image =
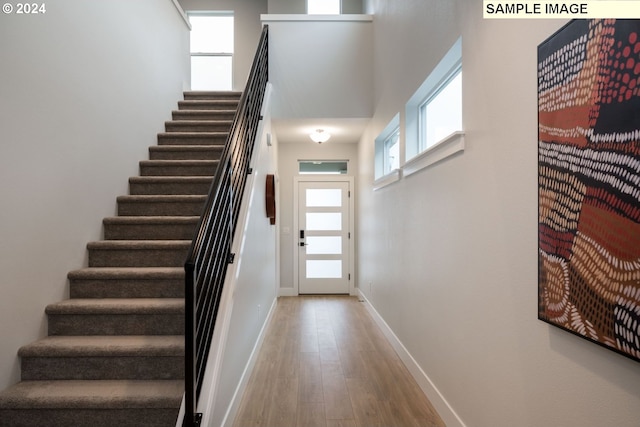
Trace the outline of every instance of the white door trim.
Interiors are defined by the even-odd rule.
[[[293,251],[293,274],[294,294],[299,296],[299,245],[298,232],[299,228],[298,213],[299,195],[298,191],[300,182],[348,182],[350,190],[349,205],[350,214],[349,217],[349,229],[351,238],[349,240],[349,263],[348,274],[350,275],[349,286],[349,294],[353,296],[357,295],[355,284],[356,283],[355,270],[355,214],[355,180],[353,176],[337,175],[302,175],[294,177],[293,198],[293,233],[291,234]]]

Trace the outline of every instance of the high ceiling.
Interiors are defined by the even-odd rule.
[[[314,119],[275,119],[272,121],[273,131],[277,137],[279,143],[292,143],[309,142],[309,134],[317,129],[322,129],[332,135],[329,141],[333,144],[338,143],[358,143],[364,131],[369,119],[346,119],[342,118],[326,119]]]

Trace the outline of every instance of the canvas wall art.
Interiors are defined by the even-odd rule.
[[[573,20],[538,47],[538,90],[539,246],[538,318],[640,362],[640,20]]]

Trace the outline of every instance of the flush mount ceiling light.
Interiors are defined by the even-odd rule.
[[[322,129],[317,129],[309,135],[312,141],[317,142],[315,143],[321,144],[327,141],[331,136],[330,134],[326,132]]]

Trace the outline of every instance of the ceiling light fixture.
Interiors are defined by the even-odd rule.
[[[317,129],[309,135],[312,141],[317,142],[315,143],[321,144],[327,141],[331,136],[330,134],[326,132],[322,129]]]

